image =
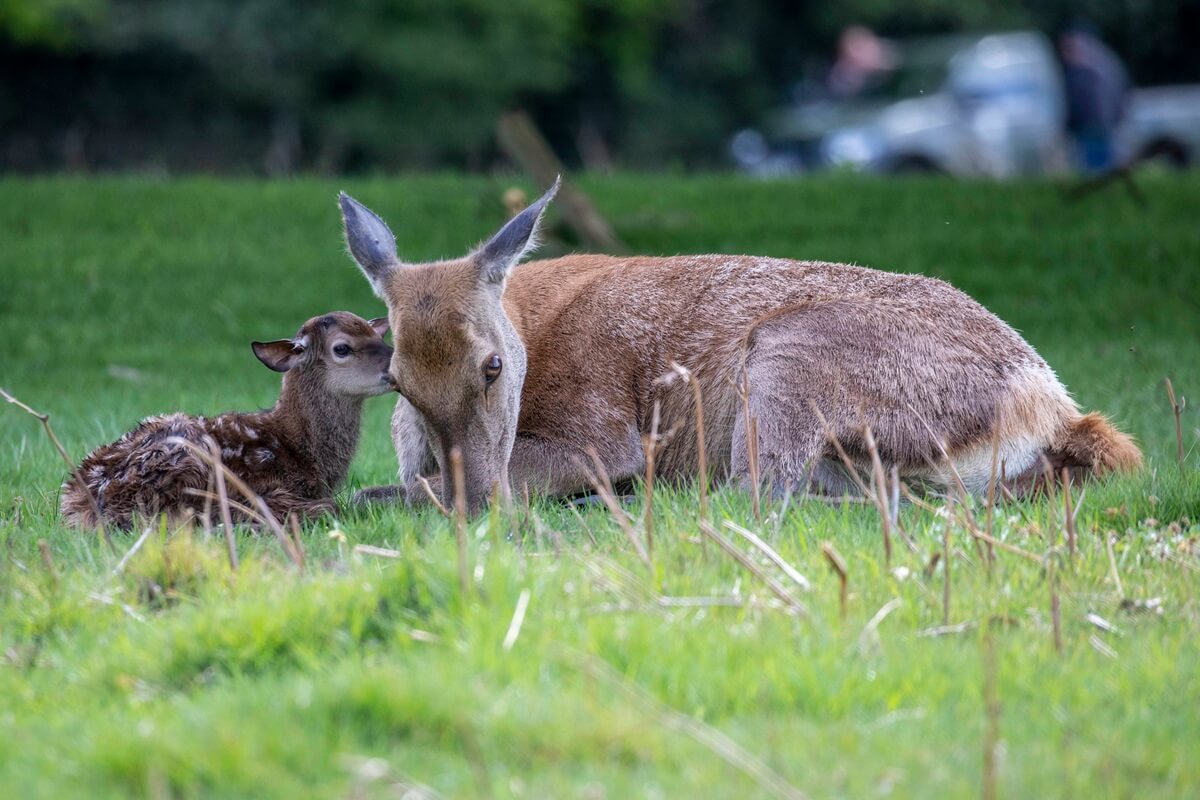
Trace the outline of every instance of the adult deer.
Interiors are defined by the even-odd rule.
[[[687,366],[703,391],[707,458],[718,476],[748,476],[747,427],[737,386],[748,387],[749,413],[756,420],[761,478],[777,489],[795,487],[837,496],[855,490],[830,443],[833,435],[856,465],[869,470],[868,426],[885,469],[895,465],[903,479],[945,486],[956,480],[948,460],[971,492],[985,491],[991,479],[993,442],[997,440],[1000,469],[1014,492],[1030,491],[1048,465],[1085,472],[1134,468],[1142,460],[1137,446],[1099,414],[1082,414],[1048,365],[1014,330],[960,291],[939,280],[836,264],[743,256],[612,257],[586,254],[519,264],[534,245],[541,218],[558,184],[463,259],[423,264],[401,263],[393,235],[382,219],[343,192],[340,202],[349,250],[389,312],[395,347],[390,372],[400,395],[391,427],[399,462],[399,485],[363,490],[358,499],[422,501],[417,476],[448,473],[452,448],[461,449],[468,506],[477,511],[498,486],[563,494],[587,489],[588,452],[594,450],[613,481],[633,478],[644,469],[642,441],[657,401],[661,407],[661,429],[677,429],[656,457],[658,476],[688,478],[697,471],[695,409],[690,387],[660,380],[674,362]],[[448,504],[452,487],[434,476],[435,489]]]

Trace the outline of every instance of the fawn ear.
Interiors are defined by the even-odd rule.
[[[368,321],[369,326],[381,337],[382,337],[388,332],[390,325],[388,317],[377,317]]]
[[[556,194],[561,183],[560,175],[551,187],[536,201],[514,217],[480,248],[477,254],[481,277],[486,283],[502,283],[512,268],[528,253],[537,248],[537,234],[544,211]]]
[[[386,224],[379,216],[342,191],[339,198],[346,240],[349,251],[367,278],[376,294],[382,298],[385,279],[397,263],[397,255],[395,238]]]
[[[278,372],[285,372],[293,368],[300,362],[305,352],[304,344],[288,339],[283,339],[265,343],[256,341],[252,342],[252,349],[260,361],[269,368]]]

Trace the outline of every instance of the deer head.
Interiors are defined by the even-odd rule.
[[[526,365],[526,348],[502,304],[505,282],[511,270],[536,246],[536,235],[543,213],[558,189],[558,180],[543,196],[508,222],[486,242],[463,258],[426,264],[406,264],[398,260],[395,238],[382,219],[343,192],[339,197],[348,248],[377,295],[387,303],[394,343],[390,372],[395,387],[416,410],[443,476],[443,501],[449,505],[453,495],[449,455],[455,446],[462,452],[467,502],[472,511],[483,506],[497,485],[506,497],[509,491],[507,467],[516,432]]]

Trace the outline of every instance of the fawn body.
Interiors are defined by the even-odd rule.
[[[380,218],[345,195],[341,202],[350,251],[390,311],[396,346],[391,370],[401,396],[392,422],[402,485],[364,491],[362,499],[419,498],[411,484],[417,475],[447,470],[452,446],[463,452],[467,498],[473,509],[483,505],[495,485],[564,493],[586,489],[592,449],[614,482],[634,477],[644,470],[643,442],[656,402],[661,408],[660,432],[676,431],[655,458],[659,476],[689,478],[696,470],[696,411],[690,387],[660,379],[676,361],[691,372],[703,391],[707,456],[716,473],[745,480],[749,473],[746,419],[738,386],[746,387],[749,415],[757,420],[759,471],[768,485],[839,495],[855,490],[829,439],[835,436],[858,470],[870,469],[864,430],[870,427],[885,469],[894,465],[905,480],[951,486],[956,469],[969,491],[983,492],[991,481],[993,441],[998,446],[998,472],[1016,492],[1032,489],[1045,466],[1095,472],[1139,465],[1138,447],[1098,414],[1083,415],[1045,361],[1010,327],[959,290],[939,280],[830,263],[743,256],[613,257],[583,254],[521,264],[553,189],[474,252],[460,260],[418,265],[399,263],[392,235]]]
[[[224,464],[264,500],[274,516],[282,521],[291,512],[307,517],[334,509],[333,494],[344,479],[357,446],[363,400],[392,390],[387,372],[392,350],[381,338],[387,329],[386,319],[368,321],[347,312],[335,312],[308,320],[294,339],[252,343],[256,356],[271,369],[284,373],[279,401],[272,409],[251,413],[227,413],[212,417],[171,414],[147,418],[117,441],[97,449],[86,457],[75,474],[64,484],[60,507],[65,522],[91,528],[98,524],[88,493],[97,501],[104,522],[128,529],[138,516],[174,515],[217,505],[208,495],[213,491],[212,469],[188,444],[208,453],[214,446]],[[250,519],[234,507],[232,516],[237,522]],[[250,504],[231,491],[234,500]]]

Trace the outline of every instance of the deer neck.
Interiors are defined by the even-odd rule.
[[[310,465],[318,481],[329,492],[336,490],[344,480],[356,449],[360,431],[363,399],[332,394],[323,388],[323,372],[317,371],[311,374],[285,374],[279,401],[270,414],[286,442]]]

